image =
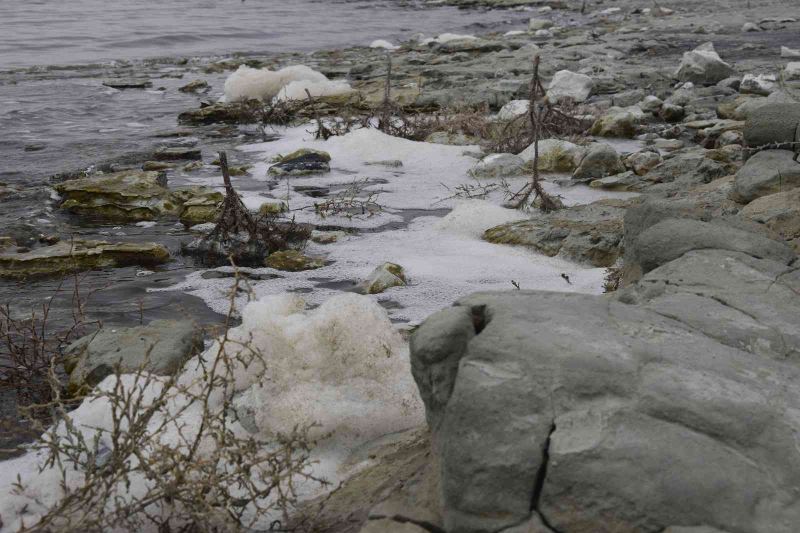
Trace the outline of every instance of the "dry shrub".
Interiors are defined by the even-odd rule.
[[[63,287],[68,279],[62,279],[51,297],[44,302],[39,309],[32,309],[29,314],[21,318],[15,317],[10,304],[0,305],[0,395],[8,398],[13,405],[13,412],[0,416],[0,433],[6,435],[5,440],[13,443],[28,440],[38,435],[22,417],[21,412],[26,411],[36,419],[49,420],[50,410],[36,408],[37,405],[46,404],[54,399],[54,387],[49,377],[52,372],[61,372],[66,349],[73,341],[98,329],[101,323],[87,320],[85,312],[90,299],[96,291],[83,295],[80,290],[81,278],[75,274],[71,293],[67,294]],[[55,301],[60,298],[71,298],[71,324],[57,329],[51,322],[51,310]],[[5,454],[15,454],[21,450],[9,449],[0,451]]]
[[[47,454],[41,470],[53,469],[59,477],[61,496],[33,522],[21,528],[22,532],[65,531],[103,532],[108,531],[218,532],[281,529],[298,504],[297,481],[302,480],[324,484],[310,473],[312,444],[308,438],[308,427],[296,427],[290,434],[276,435],[266,443],[234,427],[236,416],[232,403],[237,373],[264,372],[267,362],[250,340],[236,341],[228,336],[239,282],[238,275],[230,299],[230,309],[223,333],[211,351],[187,364],[194,371],[170,377],[156,376],[146,371],[149,355],[135,372],[123,375],[119,367],[84,400],[103,407],[108,417],[100,427],[80,426],[62,400],[58,379],[52,367],[48,377],[54,395],[51,402],[36,407],[51,410],[55,422],[46,430],[35,447]],[[18,495],[29,494],[25,479],[18,480],[15,490]]]
[[[213,230],[205,236],[183,247],[184,253],[195,256],[203,264],[217,266],[232,263],[242,266],[263,266],[264,259],[273,252],[304,244],[310,236],[310,228],[296,223],[293,219],[285,220],[276,214],[253,216],[245,206],[232,185],[229,172],[226,153],[221,151],[219,155],[221,169],[226,189],[226,194]]]

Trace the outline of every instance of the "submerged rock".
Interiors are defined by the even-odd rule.
[[[140,89],[148,88],[153,86],[152,82],[148,79],[128,78],[115,78],[113,79],[106,79],[101,83],[105,86],[118,89],[129,89],[133,88]]]
[[[324,262],[322,259],[309,257],[296,250],[284,250],[271,253],[265,260],[265,266],[283,271],[296,272],[320,268],[324,266]]]
[[[183,147],[166,147],[158,149],[153,156],[158,161],[170,161],[193,160],[202,160],[201,150],[199,148]]]
[[[330,171],[330,167],[329,163],[331,159],[330,155],[326,152],[312,149],[300,149],[280,158],[276,164],[272,165],[269,169],[269,174],[278,176],[291,175],[296,176],[323,173]]]
[[[114,373],[118,364],[122,373],[134,373],[141,370],[159,375],[171,375],[177,372],[188,359],[203,348],[203,330],[190,320],[156,320],[145,326],[129,328],[115,328],[105,327],[95,333],[79,339],[67,348],[64,366],[69,374],[68,391],[71,395],[83,394],[98,384],[106,377]]]
[[[407,283],[403,267],[396,264],[387,262],[376,268],[365,280],[358,284],[355,291],[364,294],[376,294],[381,293],[392,287],[405,286]]]
[[[560,209],[550,213],[535,212],[530,219],[508,223],[490,229],[485,232],[483,238],[490,243],[527,246],[547,256],[561,255],[573,260],[601,267],[608,267],[613,265],[622,252],[623,218],[628,202],[617,200],[601,200],[593,203]]]
[[[147,266],[160,264],[169,260],[171,254],[163,245],[152,243],[112,243],[97,241],[72,240],[59,242],[53,245],[39,248],[23,253],[8,253],[0,254],[0,278],[22,279],[31,277],[59,275],[86,270],[133,265],[142,265]]]
[[[193,80],[193,81],[179,88],[179,91],[186,93],[193,93],[205,91],[209,88],[209,84],[203,80]]]

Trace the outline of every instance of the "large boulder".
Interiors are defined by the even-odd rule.
[[[749,147],[764,147],[777,145],[789,150],[800,151],[799,145],[794,145],[790,143],[800,143],[800,103],[777,103],[771,104],[765,103],[752,112],[748,114],[744,130],[744,139]]]
[[[735,71],[732,66],[722,60],[714,48],[713,43],[708,42],[691,51],[684,53],[681,63],[675,73],[675,77],[681,81],[689,81],[695,83],[707,85],[712,85],[734,75]]]
[[[707,249],[720,249],[744,253],[757,258],[764,258],[788,265],[795,257],[794,251],[785,244],[758,234],[727,226],[726,224],[689,219],[670,218],[661,221],[649,227],[639,234],[635,241],[625,243],[630,252],[628,257],[636,262],[645,273],[680,257],[689,251]]]
[[[800,273],[783,263],[728,251],[698,249],[649,273],[636,288],[617,297],[518,291],[472,295],[426,320],[411,339],[412,370],[426,406],[435,457],[440,463],[444,531],[504,531],[540,517],[547,528],[564,533],[658,531],[723,531],[733,533],[791,533],[800,519],[800,453],[796,443],[800,428],[800,374],[798,345]]]
[[[733,193],[733,197],[738,201],[745,203],[749,202],[759,197],[791,189],[800,186],[800,163],[796,159],[797,155],[793,152],[788,150],[764,150],[752,156],[736,174]]]
[[[66,351],[65,368],[69,373],[68,390],[73,394],[83,392],[98,384],[106,377],[114,373],[118,365],[121,373],[133,373],[141,370],[160,375],[171,375],[178,371],[185,361],[203,348],[203,330],[190,320],[156,320],[145,326],[126,328],[114,328],[106,327],[71,344]]]
[[[741,212],[743,216],[764,224],[787,240],[793,242],[796,250],[800,251],[800,187],[791,190],[761,197],[748,204]]]
[[[562,70],[555,73],[547,89],[547,97],[549,101],[556,103],[567,100],[578,103],[586,101],[591,94],[594,87],[594,82],[590,76],[565,70]]]
[[[560,255],[573,260],[599,267],[608,267],[613,265],[622,252],[623,218],[628,202],[619,200],[601,200],[593,203],[561,209],[548,213],[536,212],[528,219],[504,224],[488,229],[483,235],[484,240],[493,243],[525,246],[550,257]]]

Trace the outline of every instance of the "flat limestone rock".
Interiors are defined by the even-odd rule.
[[[26,253],[16,253],[0,254],[0,278],[23,279],[31,277],[61,275],[77,271],[134,265],[156,265],[169,261],[170,252],[163,245],[152,243],[110,243],[102,241],[75,241],[62,241],[51,246],[38,248]]]
[[[595,266],[608,267],[613,265],[622,252],[623,218],[627,202],[618,200],[601,200],[594,203],[565,208],[549,213],[535,213],[531,219],[508,223],[488,229],[484,234],[483,239],[492,243],[518,245],[529,247],[548,256],[562,255],[571,259]]]
[[[800,186],[800,162],[796,161],[796,154],[788,150],[764,150],[751,157],[737,173],[735,178],[733,196],[738,201],[747,203],[759,197],[784,191]]]

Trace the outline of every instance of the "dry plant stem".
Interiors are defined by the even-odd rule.
[[[533,168],[533,174],[529,183],[511,197],[509,204],[515,208],[526,208],[529,204],[530,196],[534,195],[534,201],[539,198],[541,210],[547,212],[559,209],[559,204],[543,188],[541,184],[538,167],[539,159],[539,140],[541,132],[541,128],[544,118],[554,112],[558,112],[548,101],[544,101],[543,105],[539,106],[539,99],[544,98],[546,94],[539,77],[540,55],[535,55],[533,63],[533,73],[530,85],[528,118],[533,136],[534,151]]]
[[[95,389],[86,401],[106,403],[111,421],[110,428],[81,428],[64,406],[53,364],[47,374],[53,389],[52,402],[36,407],[51,409],[56,423],[44,432],[39,447],[48,457],[41,469],[54,468],[60,477],[61,497],[39,518],[22,526],[21,532],[140,530],[144,528],[161,532],[204,532],[251,531],[287,522],[298,501],[296,482],[299,478],[324,484],[310,473],[308,427],[297,427],[288,435],[277,435],[266,443],[231,427],[236,417],[233,402],[236,371],[264,373],[268,364],[250,338],[239,338],[230,332],[240,277],[237,270],[224,332],[218,340],[215,350],[190,362],[198,365],[188,379],[178,374],[168,378],[156,376],[146,371],[152,348],[147,351],[145,360],[135,372],[123,375],[119,364],[101,388]],[[16,492],[26,494],[25,480],[17,480]]]
[[[308,98],[309,106],[313,111],[315,120],[317,124],[317,131],[315,135],[315,139],[327,140],[334,134],[327,128],[326,128],[319,115],[316,109],[314,109],[314,101],[310,92],[306,87],[305,92]]]

